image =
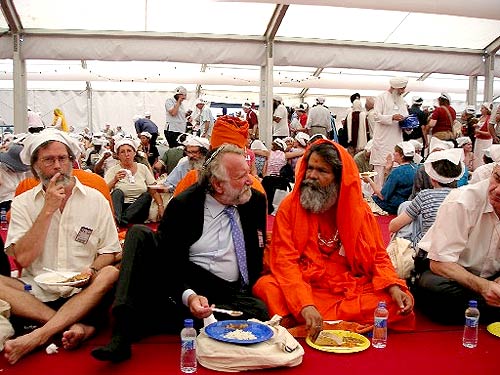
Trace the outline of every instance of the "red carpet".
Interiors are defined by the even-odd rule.
[[[417,331],[409,333],[397,333],[389,332],[388,345],[386,349],[375,349],[371,347],[362,352],[351,354],[340,354],[321,352],[310,347],[301,339],[305,352],[302,365],[292,368],[251,371],[252,374],[294,375],[325,374],[366,374],[370,373],[416,375],[471,374],[491,375],[499,373],[500,338],[494,336],[487,332],[484,326],[480,327],[478,348],[466,349],[461,344],[462,326],[442,326],[431,322],[417,313]],[[69,352],[62,349],[56,354],[48,355],[42,350],[32,353],[13,366],[7,364],[2,355],[0,359],[0,373],[7,375],[47,374],[54,375],[72,375],[145,374],[149,375],[164,374],[180,374],[179,365],[180,344],[178,336],[159,336],[149,338],[133,345],[133,359],[117,365],[97,361],[91,357],[90,352],[94,347],[108,343],[111,331],[107,330],[87,342],[78,350]],[[392,217],[382,216],[378,217],[385,243],[389,240],[388,224]],[[201,375],[218,373],[200,367],[197,373]],[[268,230],[272,229],[274,217],[269,217]]]

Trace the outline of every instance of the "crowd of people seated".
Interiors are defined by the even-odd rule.
[[[415,329],[415,306],[440,324],[460,324],[468,299],[477,299],[483,322],[500,320],[500,237],[496,233],[500,225],[500,145],[495,130],[500,118],[490,103],[482,104],[473,140],[465,134],[458,138],[451,125],[457,116],[448,93],[439,95],[440,106],[430,113],[418,110],[423,101],[415,97],[410,111],[402,99],[408,80],[401,76],[390,79],[390,88],[378,97],[367,99],[364,114],[359,93],[350,98],[353,106],[345,121],[346,146],[334,140],[334,118],[320,97],[312,108],[302,104],[295,107],[296,115],[284,119],[295,126],[283,129],[283,98],[275,96],[273,143],[268,147],[259,136],[256,106],[244,103],[245,118],[225,114],[212,123],[201,100],[195,123],[200,135],[186,133],[185,88],[179,86],[166,105],[170,127],[165,130],[170,147],[161,155],[149,143],[160,134],[149,121],[134,120],[137,135],[119,134],[108,126],[93,135],[66,132],[65,119],[55,112],[53,127],[13,137],[0,155],[1,206],[9,210],[10,222],[0,264],[0,299],[10,303],[14,336],[3,341],[3,354],[11,365],[60,334],[63,348],[73,350],[100,330],[112,315],[113,329],[109,343],[92,351],[93,358],[117,363],[131,358],[135,341],[157,333],[178,333],[185,317],[191,316],[200,328],[205,319],[222,318],[213,307],[243,311],[244,317],[265,320],[278,313],[285,328],[303,326],[312,337],[322,329],[324,321],[339,320],[371,325],[378,301],[385,301],[389,310],[389,329],[407,331]],[[417,255],[412,280],[401,279],[389,257],[370,201],[394,217],[388,230],[409,239]],[[53,287],[36,281],[48,270],[77,272],[82,279],[76,286]],[[400,124],[411,113],[419,113],[419,131],[415,134]],[[19,267],[20,275],[13,276],[6,265],[7,254]],[[156,205],[157,227],[146,226],[152,205]],[[288,189],[280,205],[273,205],[275,190]],[[272,233],[268,233],[267,222],[269,213],[275,215]],[[163,268],[168,264],[180,270],[181,278]],[[35,328],[23,332],[26,320]],[[155,294],[160,287],[163,293],[161,302]],[[127,231],[121,244],[119,230]],[[31,293],[26,293],[25,285],[32,285]]]

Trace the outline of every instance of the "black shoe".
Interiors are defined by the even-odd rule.
[[[114,363],[118,363],[127,360],[131,358],[131,344],[123,339],[117,338],[114,337],[108,345],[101,347],[96,348],[91,351],[91,355],[95,358],[102,361],[110,361]]]

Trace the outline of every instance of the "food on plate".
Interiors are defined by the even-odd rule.
[[[254,340],[258,338],[251,332],[239,329],[236,329],[224,334],[224,336],[223,337],[228,339],[245,340]]]
[[[359,338],[348,335],[343,335],[341,336],[335,333],[327,331],[321,331],[314,343],[315,344],[321,346],[329,346],[340,347],[351,348],[363,345],[363,340]]]
[[[343,343],[343,338],[338,335],[332,332],[325,331],[321,331],[316,339],[314,343],[317,345],[324,346],[341,346]]]
[[[81,273],[76,275],[61,281],[58,281],[58,283],[70,283],[80,281],[87,281],[85,280],[89,279],[89,275],[84,273]]]
[[[227,329],[242,330],[248,327],[249,325],[246,323],[230,323],[225,326]]]
[[[360,177],[372,177],[376,175],[376,173],[374,172],[361,172],[360,175]]]

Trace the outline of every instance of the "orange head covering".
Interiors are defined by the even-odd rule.
[[[228,115],[220,116],[215,122],[210,140],[211,149],[214,149],[225,143],[233,144],[243,149],[247,146],[248,130],[249,126],[247,122],[236,117]]]
[[[306,218],[310,217],[300,203],[300,185],[305,176],[307,165],[307,161],[311,152],[312,145],[323,143],[330,143],[335,147],[342,163],[342,172],[336,212],[336,221],[340,239],[344,247],[347,259],[354,274],[362,275],[371,274],[373,270],[374,257],[377,252],[385,250],[379,226],[370,209],[362,196],[359,172],[353,159],[346,149],[329,140],[320,139],[307,148],[299,167],[296,183],[290,197],[298,218]],[[310,228],[314,231],[303,230],[296,233],[299,238],[299,233],[318,233],[317,228]],[[318,225],[315,220],[311,220],[309,225]],[[394,273],[388,277],[397,277]],[[304,244],[309,241],[304,237]]]

